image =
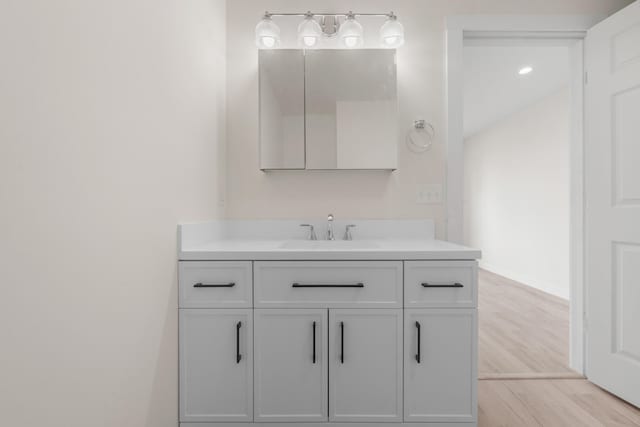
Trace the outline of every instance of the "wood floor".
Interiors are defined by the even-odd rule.
[[[478,370],[480,378],[499,378],[505,375],[524,376],[528,374],[576,374],[568,367],[569,355],[569,306],[567,301],[487,271],[479,270],[479,361]]]
[[[584,379],[568,379],[546,380],[539,379],[535,380],[480,380],[478,386],[479,407],[478,412],[478,427],[525,427],[529,426],[560,427],[625,427],[640,426],[640,410],[606,392]]]
[[[479,345],[478,426],[483,427],[513,427],[540,426],[559,427],[586,426],[618,427],[640,426],[640,410],[597,387],[568,368],[569,318],[568,302],[486,271],[480,270],[479,275]]]

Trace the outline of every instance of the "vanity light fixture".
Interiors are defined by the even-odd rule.
[[[280,29],[271,17],[280,16],[298,16],[303,17],[303,21],[298,25],[297,34],[298,45],[302,48],[311,48],[318,47],[322,40],[337,37],[343,47],[351,49],[363,46],[364,42],[364,32],[363,27],[357,19],[358,16],[386,17],[379,31],[379,38],[381,46],[387,48],[395,48],[404,45],[404,28],[393,12],[384,14],[374,13],[355,13],[351,11],[345,14],[315,14],[309,11],[305,13],[274,13],[266,12],[261,20],[256,26],[255,33],[257,47],[261,49],[270,49],[278,47],[280,43]]]
[[[404,45],[404,28],[402,24],[397,20],[397,17],[392,11],[385,22],[380,29],[380,42],[383,47],[394,48]]]
[[[298,42],[301,47],[306,48],[312,48],[318,45],[323,33],[322,29],[319,24],[315,19],[313,14],[311,12],[307,12],[303,21],[299,24],[298,29]]]
[[[272,15],[267,12],[265,12],[264,16],[256,26],[255,30],[256,40],[256,44],[259,48],[268,49],[274,48],[278,46],[280,42],[280,27],[272,21]]]
[[[534,69],[530,66],[523,66],[518,72],[519,75],[526,75],[532,72],[533,70]]]

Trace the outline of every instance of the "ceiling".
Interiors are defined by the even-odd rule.
[[[565,87],[569,82],[569,48],[565,46],[501,46],[480,45],[476,46],[465,46],[464,51],[465,74],[464,79],[464,134],[465,138],[481,131],[502,119]],[[534,70],[526,75],[519,75],[518,71],[525,66],[531,66]]]

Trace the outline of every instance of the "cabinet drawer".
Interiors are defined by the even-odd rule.
[[[475,261],[406,261],[404,278],[405,292],[405,307],[477,307],[477,287],[476,283],[477,265]]]
[[[361,261],[265,261],[254,263],[255,293],[255,307],[262,307],[397,307],[402,307],[402,261],[383,261],[379,262]]]
[[[179,263],[179,308],[225,308],[252,307],[252,278],[251,261],[184,261]]]

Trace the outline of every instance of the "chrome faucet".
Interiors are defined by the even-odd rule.
[[[335,240],[333,229],[333,224],[334,216],[331,214],[329,214],[327,219],[328,223],[327,230],[327,240]]]
[[[346,224],[345,233],[343,239],[344,240],[352,240],[352,236],[351,229],[352,228],[357,226],[354,224],[348,224],[347,226]]]
[[[310,224],[300,224],[301,227],[308,227],[309,231],[308,238],[308,240],[317,240],[317,237],[315,231],[314,226]]]

